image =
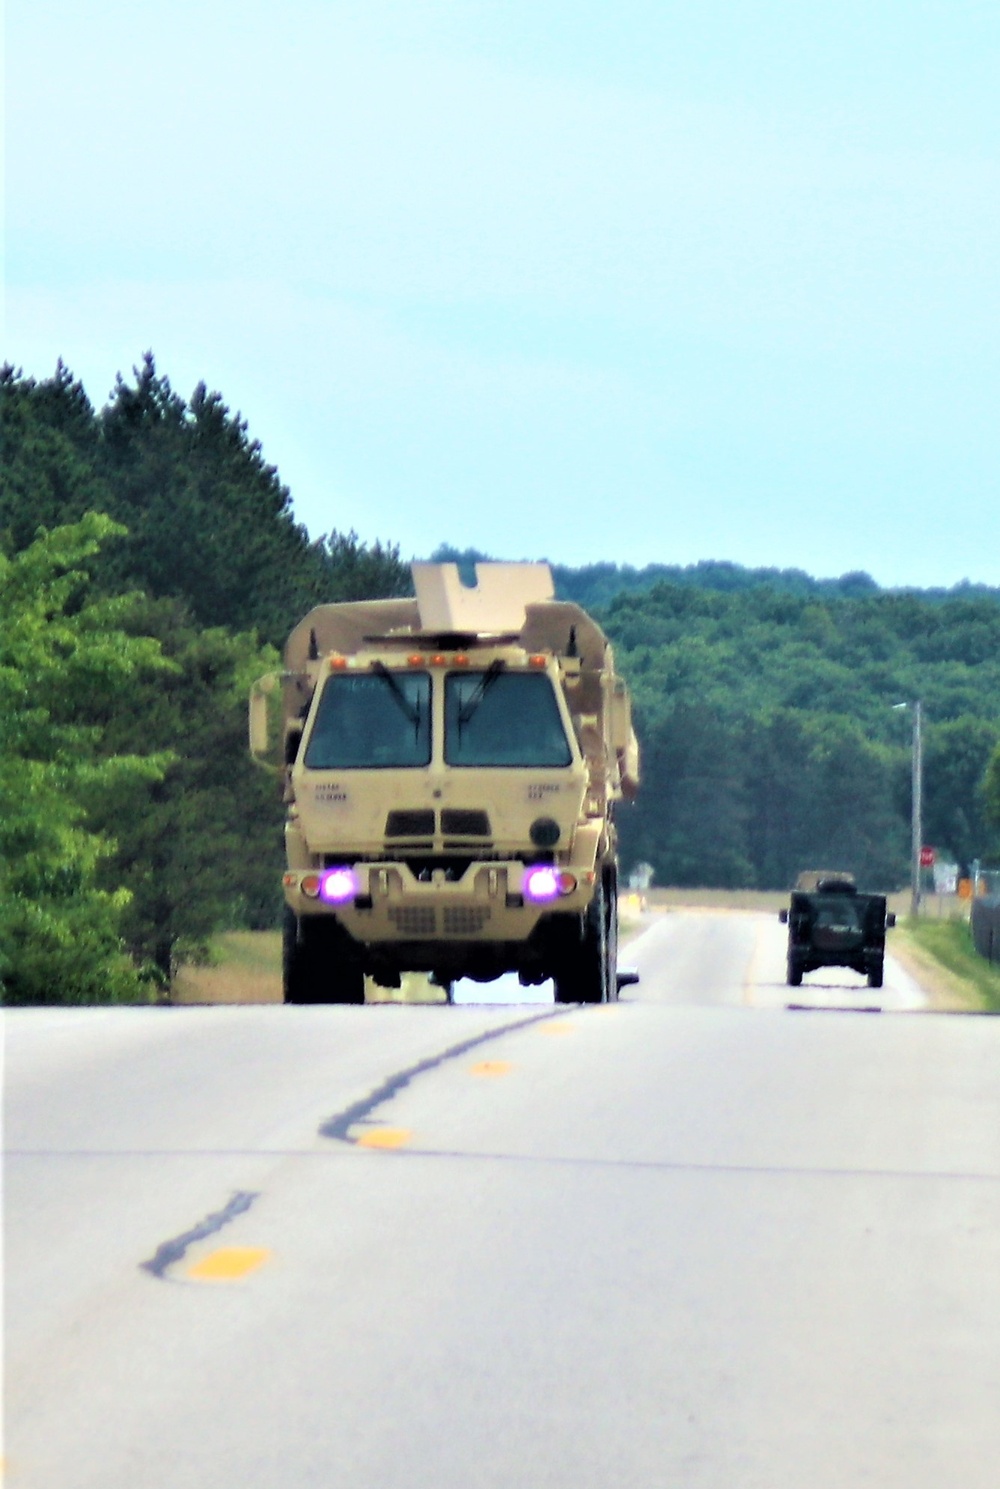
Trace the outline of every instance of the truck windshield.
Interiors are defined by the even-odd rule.
[[[426,766],[430,760],[431,746],[430,677],[427,673],[391,672],[385,670],[328,677],[303,760],[310,769],[370,769]]]
[[[562,767],[570,765],[572,756],[550,679],[544,674],[493,670],[447,675],[445,686],[445,760],[448,765],[486,767]]]

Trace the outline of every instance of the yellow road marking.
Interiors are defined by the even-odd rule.
[[[566,1035],[575,1032],[575,1026],[567,1023],[560,1022],[558,1023],[544,1024],[540,1027],[538,1032],[545,1035],[554,1036]]]
[[[219,1248],[187,1268],[187,1277],[200,1281],[231,1281],[238,1280],[259,1268],[270,1258],[272,1252],[263,1248],[239,1247]]]
[[[508,1074],[513,1067],[510,1062],[500,1060],[479,1062],[470,1067],[470,1074],[486,1077],[496,1077]]]
[[[363,1133],[356,1140],[357,1146],[368,1148],[383,1149],[392,1149],[401,1147],[408,1143],[412,1135],[411,1130],[385,1127],[379,1127]]]

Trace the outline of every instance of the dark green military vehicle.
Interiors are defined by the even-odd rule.
[[[895,925],[895,915],[887,912],[885,895],[859,893],[852,875],[833,871],[810,871],[799,876],[789,908],[779,911],[779,919],[788,926],[787,983],[794,986],[800,985],[804,974],[825,966],[848,967],[866,976],[870,987],[882,987],[886,928]]]

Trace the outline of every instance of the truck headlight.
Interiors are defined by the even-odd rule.
[[[320,881],[320,897],[326,902],[332,904],[343,904],[355,898],[359,892],[359,882],[356,872],[349,866],[338,866],[327,869],[322,875]]]
[[[536,865],[526,869],[523,876],[522,891],[524,898],[534,903],[546,903],[572,893],[577,888],[577,881],[575,876],[552,865]]]

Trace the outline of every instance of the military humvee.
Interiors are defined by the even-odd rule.
[[[426,972],[447,991],[459,977],[486,981],[513,970],[527,986],[553,978],[557,1002],[598,1002],[618,997],[615,804],[638,787],[638,752],[625,685],[615,673],[612,649],[597,624],[574,604],[555,601],[548,565],[479,564],[476,587],[463,586],[456,565],[413,564],[416,598],[318,605],[294,629],[285,648],[285,672],[259,680],[251,694],[251,751],[266,760],[274,732],[283,741],[286,817],[284,996],[288,1003],[363,1003],[365,975],[385,987],[398,987],[404,971]]]
[[[826,966],[848,967],[866,976],[870,987],[881,987],[883,982],[885,930],[895,924],[895,914],[887,913],[885,895],[859,893],[852,875],[833,871],[808,871],[800,875],[791,896],[790,908],[779,911],[780,922],[788,925],[787,983],[796,987],[801,984],[804,973]]]

